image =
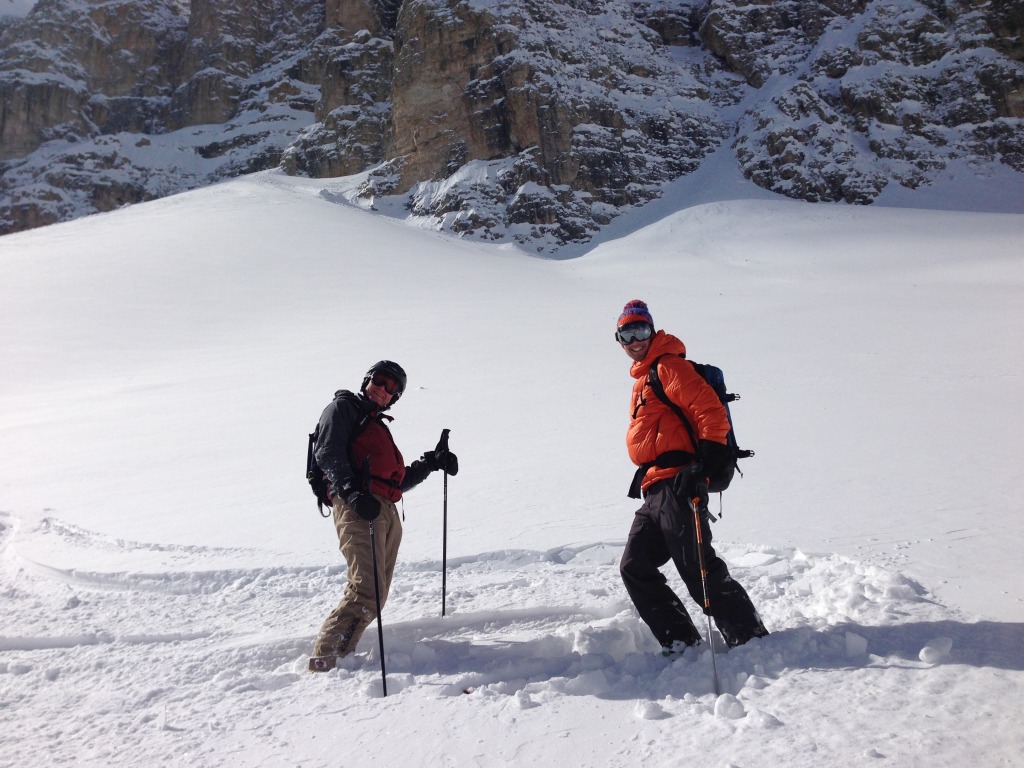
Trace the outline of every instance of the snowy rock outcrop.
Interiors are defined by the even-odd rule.
[[[27,18],[7,22],[0,32],[0,233],[21,230],[178,192],[230,176],[276,166],[285,147],[307,122],[318,91],[295,77],[323,25],[323,0],[284,1],[155,0],[40,0]]]
[[[0,25],[0,233],[16,231],[169,194],[242,173],[274,167],[319,178],[367,173],[360,194],[368,206],[385,197],[453,232],[553,245],[585,241],[620,212],[656,198],[666,183],[694,171],[711,151],[727,146],[746,178],[767,189],[803,200],[869,203],[890,185],[925,187],[953,161],[969,160],[982,175],[999,165],[1024,175],[1024,4],[991,0],[467,0],[41,0],[29,16]]]
[[[438,218],[455,231],[494,236],[511,231],[523,242],[545,237],[558,242],[583,240],[624,206],[641,204],[658,195],[659,185],[695,169],[703,156],[727,136],[726,126],[718,119],[699,53],[667,55],[659,34],[637,19],[629,3],[569,3],[540,0],[524,4],[421,0],[402,4],[396,23],[391,140],[383,164],[372,172],[364,190],[367,196],[406,194],[415,213]]]
[[[704,23],[705,39],[760,91],[737,125],[736,153],[745,175],[760,186],[800,199],[868,203],[890,182],[913,188],[925,183],[951,159],[976,158],[982,162],[1001,162],[1024,173],[1024,69],[1021,65],[1021,29],[1024,5],[1011,14],[1006,4],[963,2],[891,2],[773,3],[758,27],[748,17],[759,14],[757,4],[710,14]],[[765,57],[750,47],[763,39],[773,54]]]

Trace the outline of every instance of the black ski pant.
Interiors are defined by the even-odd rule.
[[[678,641],[690,646],[700,641],[700,636],[691,618],[659,569],[671,559],[693,600],[703,607],[704,598],[693,509],[687,499],[678,500],[669,481],[661,481],[650,488],[640,509],[636,512],[620,563],[620,572],[627,590],[642,619],[650,628],[661,645],[667,649]],[[739,645],[756,636],[768,634],[746,591],[730,576],[727,565],[714,551],[707,510],[700,512],[707,588],[711,615],[729,646]]]

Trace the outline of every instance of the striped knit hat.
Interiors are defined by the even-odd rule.
[[[617,321],[617,329],[621,329],[624,325],[635,322],[645,322],[654,328],[652,316],[645,302],[638,300],[632,300],[626,304]]]

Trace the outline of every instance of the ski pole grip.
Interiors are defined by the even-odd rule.
[[[444,428],[442,432],[441,436],[435,448],[435,452],[440,455],[440,454],[448,452],[449,448],[448,443],[448,437],[451,429]]]
[[[445,428],[442,433],[435,449],[435,456],[438,461],[438,468],[443,470],[447,481],[447,476],[457,474],[458,470],[457,460],[449,451],[448,443],[449,429]]]

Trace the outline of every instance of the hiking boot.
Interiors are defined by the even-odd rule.
[[[752,639],[765,637],[769,635],[769,631],[764,627],[763,623],[758,622],[755,626],[741,633],[730,632],[728,633],[722,632],[724,638],[728,646],[732,648],[742,645]],[[720,632],[723,629],[719,627]]]
[[[334,654],[329,656],[314,656],[309,658],[309,672],[326,672],[335,669],[337,658]]]
[[[689,644],[678,640],[662,646],[661,656],[668,658],[682,656],[686,648],[700,644],[699,640],[691,644]]]

